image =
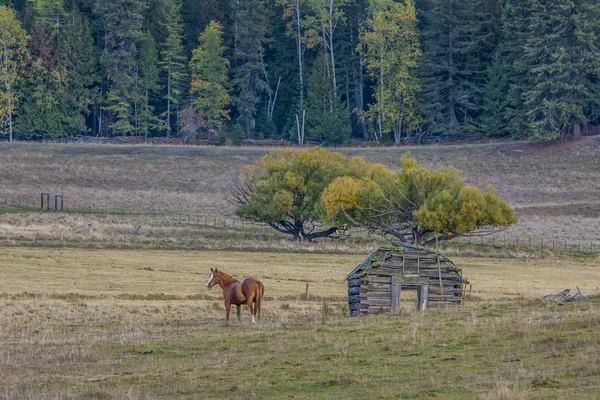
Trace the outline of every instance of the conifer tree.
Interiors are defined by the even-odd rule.
[[[0,132],[3,134],[7,133],[11,143],[13,139],[13,123],[14,115],[18,105],[20,97],[19,85],[24,80],[23,73],[25,64],[28,60],[29,56],[27,46],[28,36],[18,20],[13,9],[6,6],[0,6]]]
[[[101,59],[107,86],[107,91],[104,109],[108,112],[109,116],[108,126],[110,134],[130,134],[135,131],[133,106],[137,95],[136,76],[138,70],[137,59],[137,46],[143,35],[141,28],[143,19],[143,3],[139,0],[97,0],[94,11],[102,26],[104,50]]]
[[[264,62],[265,47],[268,41],[267,37],[269,18],[264,0],[233,0],[232,6],[234,15],[234,41],[233,64],[233,76],[232,83],[235,89],[235,94],[233,102],[237,109],[247,138],[252,138],[255,127],[255,117],[257,106],[260,100],[260,96],[267,88],[264,76],[265,67]]]
[[[484,61],[488,58],[484,44],[487,36],[487,27],[490,17],[478,9],[476,0],[430,0],[427,18],[422,35],[424,54],[424,61],[422,65],[422,77],[423,96],[427,117],[426,122],[430,131],[437,134],[444,133],[462,133],[477,130],[483,101],[482,97],[485,78],[486,65]]]
[[[160,47],[160,65],[162,69],[166,91],[165,98],[167,105],[164,115],[165,121],[164,125],[167,138],[169,137],[172,129],[172,108],[180,102],[181,97],[183,80],[186,78],[185,69],[185,62],[186,60],[182,41],[183,39],[182,32],[183,26],[181,20],[181,5],[180,0],[169,0],[167,4],[165,19],[161,24],[166,36]]]
[[[317,57],[312,66],[307,84],[307,113],[306,117],[307,131],[307,139],[330,145],[341,145],[349,139],[351,131],[350,121],[348,117],[348,112],[344,104],[333,92],[327,66],[328,54],[323,51],[321,57]]]
[[[305,30],[305,21],[303,17],[306,6],[306,0],[279,0],[278,2],[283,8],[283,15],[288,21],[286,33],[294,38],[296,46],[296,54],[298,66],[298,81],[299,85],[298,112],[296,115],[298,138],[298,144],[303,146],[305,128],[304,123],[300,124],[301,118],[304,122],[305,108],[304,56],[307,46],[307,40]]]
[[[533,127],[534,139],[544,141],[571,136],[578,138],[581,134],[582,125],[586,122],[590,104],[600,99],[600,74],[597,67],[600,63],[599,41],[600,35],[600,9],[596,1],[588,0],[557,0],[550,2],[538,0],[532,0],[534,5],[531,17],[533,23],[529,25],[529,32],[523,48],[524,57],[528,64],[530,88],[524,95],[527,116]]]
[[[529,67],[523,55],[523,48],[528,35],[529,26],[531,22],[532,1],[523,1],[507,0],[504,5],[502,11],[502,39],[499,48],[500,65],[493,64],[490,68],[505,72],[508,85],[505,93],[508,103],[507,107],[491,110],[486,106],[486,119],[484,123],[488,128],[491,124],[501,126],[506,123],[508,132],[515,138],[523,138],[531,135],[531,128],[526,115],[526,107],[524,103],[524,93],[530,89],[528,79]],[[490,82],[493,78],[490,74],[496,71],[488,70],[488,85],[486,89],[490,90]],[[494,100],[490,99],[492,103],[487,105],[494,107]],[[499,81],[499,90],[503,85]]]
[[[159,62],[159,56],[156,42],[149,30],[147,30],[140,44],[140,48],[138,57],[139,69],[139,75],[138,84],[141,97],[139,102],[140,108],[137,118],[137,131],[144,136],[146,142],[149,132],[159,129],[161,121],[154,113],[155,108],[152,102],[160,89]]]
[[[227,90],[229,85],[228,72],[229,62],[224,56],[226,49],[223,45],[221,24],[212,20],[209,25],[201,35],[199,40],[200,44],[198,48],[194,49],[190,67],[192,74],[191,92],[193,96],[192,104],[207,127],[209,135],[209,141],[213,141],[216,133],[224,122],[229,119],[229,112],[227,108],[230,102],[230,97]]]
[[[63,1],[53,0],[38,0],[33,3],[34,17],[32,53],[38,62],[31,65],[26,99],[23,105],[23,117],[19,121],[19,130],[24,137],[60,137],[84,133],[89,130],[86,121],[91,106],[97,94],[95,87],[99,79],[97,61],[89,24],[81,13],[75,9],[66,13]]]
[[[485,87],[485,91],[483,109],[482,128],[487,136],[496,137],[507,136],[511,134],[510,125],[508,118],[508,112],[510,104],[508,96],[508,75],[509,71],[506,70],[506,65],[502,60],[500,56],[500,52],[496,52],[487,72],[487,82]]]

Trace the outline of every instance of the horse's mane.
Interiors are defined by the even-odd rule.
[[[225,273],[221,271],[217,271],[217,272],[222,278],[224,286],[232,282],[239,281],[226,273]]]

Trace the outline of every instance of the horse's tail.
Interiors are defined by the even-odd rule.
[[[256,297],[255,303],[256,307],[255,313],[258,321],[260,321],[260,316],[261,304],[262,298],[264,294],[264,286],[262,282],[258,281]]]

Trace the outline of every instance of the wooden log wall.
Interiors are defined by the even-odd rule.
[[[426,294],[426,303],[419,302],[420,308],[453,306],[462,304],[463,292],[463,281],[459,269],[450,261],[443,257],[436,254],[429,254],[410,249],[404,251],[386,251],[381,249],[366,260],[364,264],[366,275],[362,276],[358,273],[353,277],[349,278],[349,304],[352,315],[369,314],[387,312],[391,312],[398,307],[392,298],[392,278],[398,276],[401,281],[400,290],[419,290],[419,300],[423,294],[423,287]],[[418,284],[411,284],[409,279],[419,277]]]
[[[392,303],[391,298],[391,276],[384,276],[368,275],[361,279],[360,310],[360,314],[371,314],[387,312],[391,312]]]

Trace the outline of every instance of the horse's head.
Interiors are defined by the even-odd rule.
[[[207,288],[210,289],[217,284],[217,276],[219,272],[218,272],[216,268],[213,270],[211,267],[211,273],[209,276],[207,284]]]

